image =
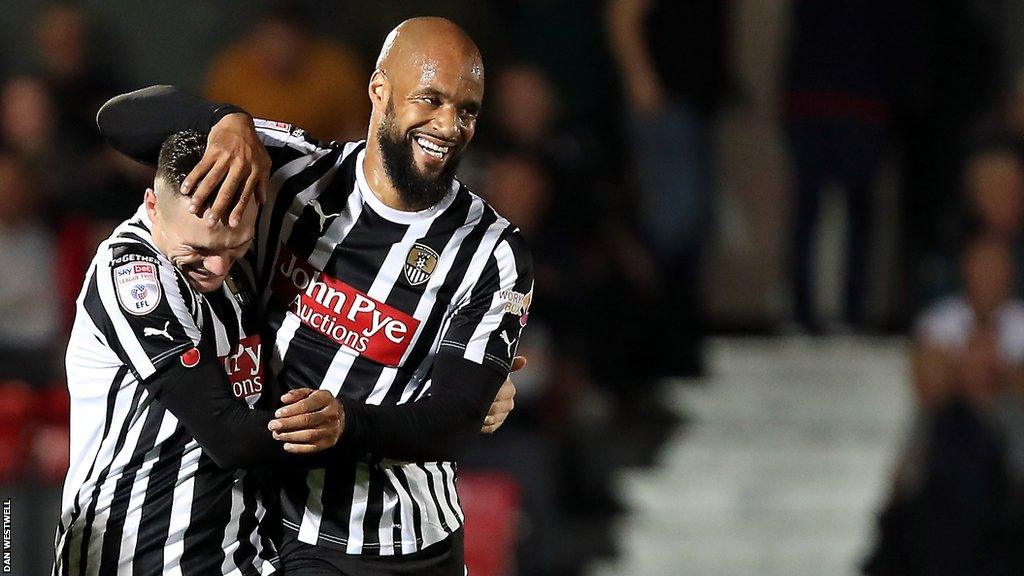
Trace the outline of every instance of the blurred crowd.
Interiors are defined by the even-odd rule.
[[[500,30],[501,37],[478,37],[488,66],[485,111],[459,177],[523,230],[536,259],[536,300],[521,351],[530,362],[517,377],[517,409],[501,433],[480,442],[463,467],[502,471],[517,484],[522,504],[517,565],[521,575],[572,574],[587,557],[615,552],[604,522],[621,510],[609,484],[616,468],[645,463],[673,421],[658,403],[658,382],[665,377],[702,375],[701,337],[714,328],[703,314],[707,252],[716,224],[719,170],[715,128],[723,112],[746,98],[734,72],[731,1],[616,0],[590,3],[494,1],[467,29]],[[792,218],[785,227],[790,313],[770,323],[811,334],[910,329],[918,416],[895,478],[877,549],[865,565],[869,574],[960,574],[951,568],[982,554],[1008,573],[1022,573],[1013,537],[1024,524],[1024,283],[1024,78],[1005,78],[998,68],[998,47],[965,0],[793,0],[778,114],[792,168]],[[51,448],[59,444],[62,353],[82,278],[98,242],[138,205],[153,173],[106,148],[94,127],[95,112],[107,98],[138,87],[113,58],[101,58],[94,13],[71,3],[39,7],[31,33],[35,56],[30,63],[0,62],[0,367],[2,409],[49,428],[4,424],[6,447],[27,446],[0,470],[3,482],[60,481],[63,471]],[[254,115],[295,123],[322,140],[359,139],[366,134],[369,102],[365,90],[376,47],[330,32],[306,2],[274,2],[192,70],[195,89],[211,99],[238,104]],[[898,306],[893,318],[872,319],[865,306],[881,166],[895,162],[900,179]],[[823,320],[815,310],[814,254],[823,198],[838,188],[846,202],[842,316]],[[940,541],[948,557],[930,555]]]

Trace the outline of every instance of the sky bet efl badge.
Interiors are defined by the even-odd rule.
[[[114,268],[113,273],[118,300],[123,308],[131,314],[141,316],[149,313],[157,307],[161,299],[162,292],[156,264],[151,262],[135,260]]]
[[[410,285],[415,286],[422,284],[429,279],[436,266],[439,255],[431,248],[422,244],[417,243],[409,251],[404,268],[404,273],[406,278]]]

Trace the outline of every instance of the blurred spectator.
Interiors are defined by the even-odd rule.
[[[991,235],[1006,242],[1014,256],[1015,284],[1018,289],[1024,288],[1024,250],[1021,233],[1024,222],[1024,163],[1016,146],[1003,137],[985,143],[970,155],[965,163],[963,183],[965,209],[959,220],[960,233],[950,235],[956,237],[975,231]],[[941,254],[936,249],[921,269],[928,273],[922,276],[919,292],[927,304],[962,290],[956,255]]]
[[[22,76],[8,79],[0,91],[0,145],[30,167],[37,176],[39,186],[33,193],[45,200],[54,200],[61,196],[69,196],[81,174],[82,166],[81,157],[70,144],[60,138],[50,94],[45,83],[37,77]]]
[[[713,175],[714,167],[712,129],[715,116],[725,97],[728,79],[727,64],[726,3],[716,0],[677,2],[652,0],[615,0],[609,4],[608,21],[610,42],[627,98],[626,130],[645,197],[641,203],[644,228],[665,281],[668,300],[663,309],[667,335],[675,341],[669,346],[668,355],[680,361],[672,372],[690,374],[700,372],[698,311],[700,306],[698,273],[704,238],[708,234],[714,188]]]
[[[364,137],[369,120],[369,100],[365,80],[368,69],[351,49],[336,41],[319,36],[301,7],[295,1],[278,1],[259,20],[247,37],[230,46],[214,61],[208,76],[206,94],[211,100],[228,102],[241,106],[254,116],[285,121],[301,126],[317,138],[332,140],[352,140]]]
[[[905,49],[900,44],[906,33],[900,18],[907,8],[907,0],[797,0],[793,7],[793,30],[789,51],[786,84],[786,120],[795,178],[795,204],[790,252],[790,272],[793,289],[796,323],[814,332],[822,327],[814,309],[812,262],[821,199],[828,184],[839,184],[846,199],[845,295],[843,321],[853,328],[866,325],[864,298],[872,224],[874,186],[882,151],[887,141],[893,106],[900,92],[899,65]]]
[[[932,576],[1020,574],[1022,567],[1018,539],[1023,501],[1018,497],[1024,484],[1024,466],[1013,466],[1024,446],[1024,432],[1020,424],[1024,406],[1021,383],[1024,372],[1024,302],[1011,297],[1014,272],[1012,255],[1004,239],[986,234],[972,241],[964,251],[962,263],[964,293],[933,305],[917,322],[912,362],[914,384],[921,410],[897,471],[892,498],[881,518],[881,538],[864,571],[873,576]]]
[[[45,382],[53,376],[55,364],[53,354],[59,324],[57,292],[54,288],[54,237],[39,217],[37,187],[27,166],[12,154],[4,152],[0,154],[0,268],[3,272],[0,282],[0,380],[17,379],[37,383]]]
[[[988,4],[962,0],[912,1],[912,16],[897,31],[905,47],[891,50],[886,55],[892,63],[891,68],[903,79],[896,119],[902,146],[901,250],[910,275],[907,293],[916,305],[928,299],[937,258],[956,253],[961,236],[957,231],[964,209],[960,187],[963,180],[964,141],[968,126],[993,100],[999,58],[976,15],[977,10]],[[907,311],[915,310],[916,306],[906,306]]]
[[[41,11],[35,26],[35,41],[39,59],[40,73],[51,93],[59,132],[75,149],[82,150],[103,144],[95,125],[95,116],[100,106],[110,97],[119,92],[117,83],[110,75],[109,69],[99,66],[94,59],[95,47],[90,34],[90,25],[86,14],[80,6],[62,3],[53,5]]]

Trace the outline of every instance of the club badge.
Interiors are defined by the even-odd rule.
[[[426,282],[430,277],[436,266],[439,256],[434,250],[427,246],[416,242],[407,255],[404,271],[405,277],[411,286],[417,286]]]

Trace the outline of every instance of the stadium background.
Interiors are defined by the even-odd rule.
[[[1009,250],[1013,277],[1020,277],[1023,173],[1019,153],[1024,131],[1024,3],[1008,0],[755,0],[664,2],[646,29],[663,90],[652,100],[635,68],[624,66],[614,24],[631,2],[553,0],[292,2],[97,0],[66,5],[7,0],[0,24],[0,489],[12,503],[14,574],[45,573],[66,458],[66,412],[60,358],[82,272],[97,240],[135,207],[150,175],[103,148],[88,118],[106,97],[152,83],[173,83],[249,106],[271,106],[266,115],[307,125],[327,117],[313,134],[326,139],[356,135],[365,124],[365,83],[381,39],[394,24],[412,15],[444,15],[464,26],[484,50],[488,81],[483,120],[461,170],[463,179],[522,227],[538,258],[537,302],[523,350],[529,358],[512,419],[496,437],[482,439],[463,467],[472,533],[470,556],[477,574],[853,574],[868,564],[875,573],[938,574],[938,567],[1012,574],[1020,559],[1007,545],[1021,529],[1022,423],[1014,351],[992,355],[974,346],[940,346],[929,327],[940,299],[964,293],[958,262],[968,239],[981,236]],[[961,370],[947,390],[928,390],[911,366],[912,350],[930,347]],[[998,284],[997,264],[982,260],[974,281],[983,286]],[[330,90],[273,72],[305,67]],[[281,114],[272,109],[275,88],[301,95]],[[928,564],[907,551],[921,545],[938,558]],[[1002,337],[963,327],[970,342]],[[803,273],[813,290],[795,290]]]

